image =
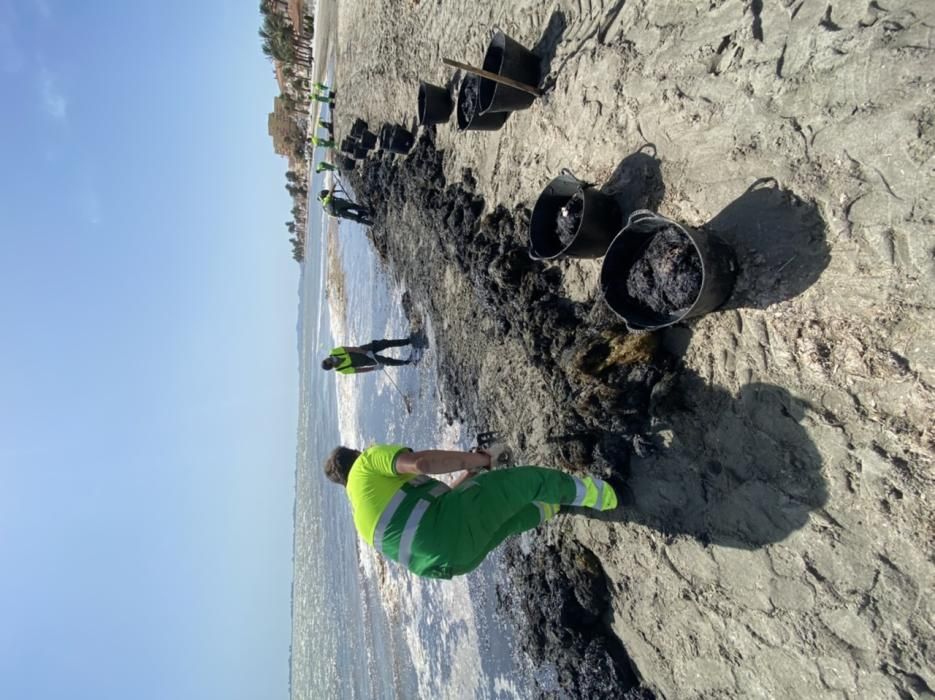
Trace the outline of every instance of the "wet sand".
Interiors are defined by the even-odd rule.
[[[707,3],[702,11],[684,2],[476,3],[464,6],[356,0],[341,4],[337,41],[338,139],[362,116],[375,129],[385,122],[413,123],[419,79],[444,85],[451,77],[442,56],[479,63],[493,25],[543,54],[550,69],[547,94],[496,132],[461,133],[443,124],[404,161],[375,158],[355,179],[355,191],[379,213],[373,243],[433,323],[451,418],[506,433],[524,461],[604,473],[626,483],[624,509],[604,521],[563,515],[531,541],[532,552],[511,557],[520,594],[534,605],[507,605],[529,631],[524,649],[538,662],[553,661],[565,692],[602,692],[585,686],[588,663],[619,669],[621,689],[630,663],[643,687],[667,698],[824,697],[924,697],[935,689],[932,501],[935,292],[932,225],[935,220],[935,8],[921,0],[896,3]],[[541,189],[564,166],[593,183],[621,185],[637,205],[718,234],[735,248],[741,271],[727,308],[664,333],[629,335],[604,308],[596,287],[600,260],[543,264],[526,257],[528,213]]]

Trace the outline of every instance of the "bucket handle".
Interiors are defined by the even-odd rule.
[[[774,177],[769,176],[767,177],[762,177],[757,179],[746,189],[744,194],[749,193],[768,185],[771,188],[777,190],[781,189],[781,183]]]
[[[531,259],[537,261],[543,261],[547,259],[547,258],[540,256],[535,252],[534,248],[530,245],[528,249],[528,254]]]
[[[646,142],[638,149],[637,149],[636,153],[644,153],[648,148],[652,152],[648,154],[651,158],[656,159],[657,157],[657,149],[655,144],[650,142]]]
[[[628,228],[633,224],[652,219],[661,219],[663,218],[656,213],[645,209],[640,209],[631,213],[624,228]]]
[[[560,175],[570,177],[580,184],[584,188],[593,186],[593,184],[580,179],[567,167],[560,168]]]

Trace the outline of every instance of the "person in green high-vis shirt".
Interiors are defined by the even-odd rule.
[[[314,146],[324,148],[335,148],[335,142],[330,139],[323,139],[316,136],[313,136],[308,139]]]
[[[411,364],[411,360],[401,360],[376,354],[389,348],[400,347],[412,344],[411,338],[375,340],[362,346],[341,346],[334,348],[321,364],[322,370],[329,370],[333,369],[342,374],[356,374],[370,372],[380,368],[380,366],[402,366]]]
[[[313,86],[316,91],[310,94],[310,101],[327,102],[333,104],[336,96],[336,92],[330,89],[325,85],[321,83],[315,83]]]
[[[321,190],[318,197],[319,200],[322,204],[323,210],[331,216],[345,219],[369,226],[372,225],[371,212],[369,208],[357,204],[345,198],[335,196],[333,190]]]
[[[335,165],[326,161],[320,161],[316,166],[316,172],[319,173],[327,171],[337,171],[338,169]]]
[[[335,449],[324,463],[326,477],[346,487],[356,529],[363,540],[390,559],[422,577],[447,579],[468,573],[508,537],[534,528],[553,517],[563,505],[587,507],[602,511],[617,508],[617,496],[610,484],[594,477],[576,477],[550,468],[528,466],[476,473],[497,463],[503,447],[496,444],[484,451],[464,452],[438,450],[414,451],[402,445],[379,444],[362,451],[341,446]],[[432,476],[465,470],[469,476],[451,487]]]

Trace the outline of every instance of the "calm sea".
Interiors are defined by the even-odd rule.
[[[445,424],[436,387],[436,363],[431,325],[425,321],[430,344],[418,365],[388,369],[398,389],[383,372],[348,377],[320,370],[320,360],[337,344],[361,344],[376,338],[407,337],[410,327],[401,310],[399,289],[380,266],[361,228],[344,222],[338,231],[347,292],[347,317],[330,308],[325,298],[326,266],[320,209],[314,203],[308,248],[299,289],[298,344],[301,390],[296,481],[291,684],[293,698],[508,698],[528,696],[528,672],[513,656],[510,632],[499,620],[495,610],[495,580],[502,574],[495,555],[473,574],[446,582],[421,580],[391,563],[385,564],[357,538],[343,489],[326,481],[320,466],[324,457],[337,443],[361,448],[376,442],[402,443],[417,449],[434,447],[469,448],[474,434]],[[401,392],[410,398],[412,415],[405,413]],[[410,349],[385,351],[406,358]],[[312,193],[321,189],[321,177],[314,178]]]

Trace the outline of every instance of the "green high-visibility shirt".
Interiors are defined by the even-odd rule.
[[[346,374],[352,374],[358,372],[357,367],[366,367],[373,366],[377,364],[376,360],[368,353],[350,351],[343,347],[337,347],[332,350],[330,355],[339,359],[339,363],[335,368],[339,373]],[[326,210],[331,214],[331,198],[327,197],[327,202],[324,202]]]
[[[354,463],[349,473],[346,491],[352,509],[355,526],[361,537],[372,546],[376,526],[382,513],[402,485],[414,478],[414,474],[398,474],[396,470],[396,461],[399,455],[412,450],[404,445],[377,444],[363,451]]]

